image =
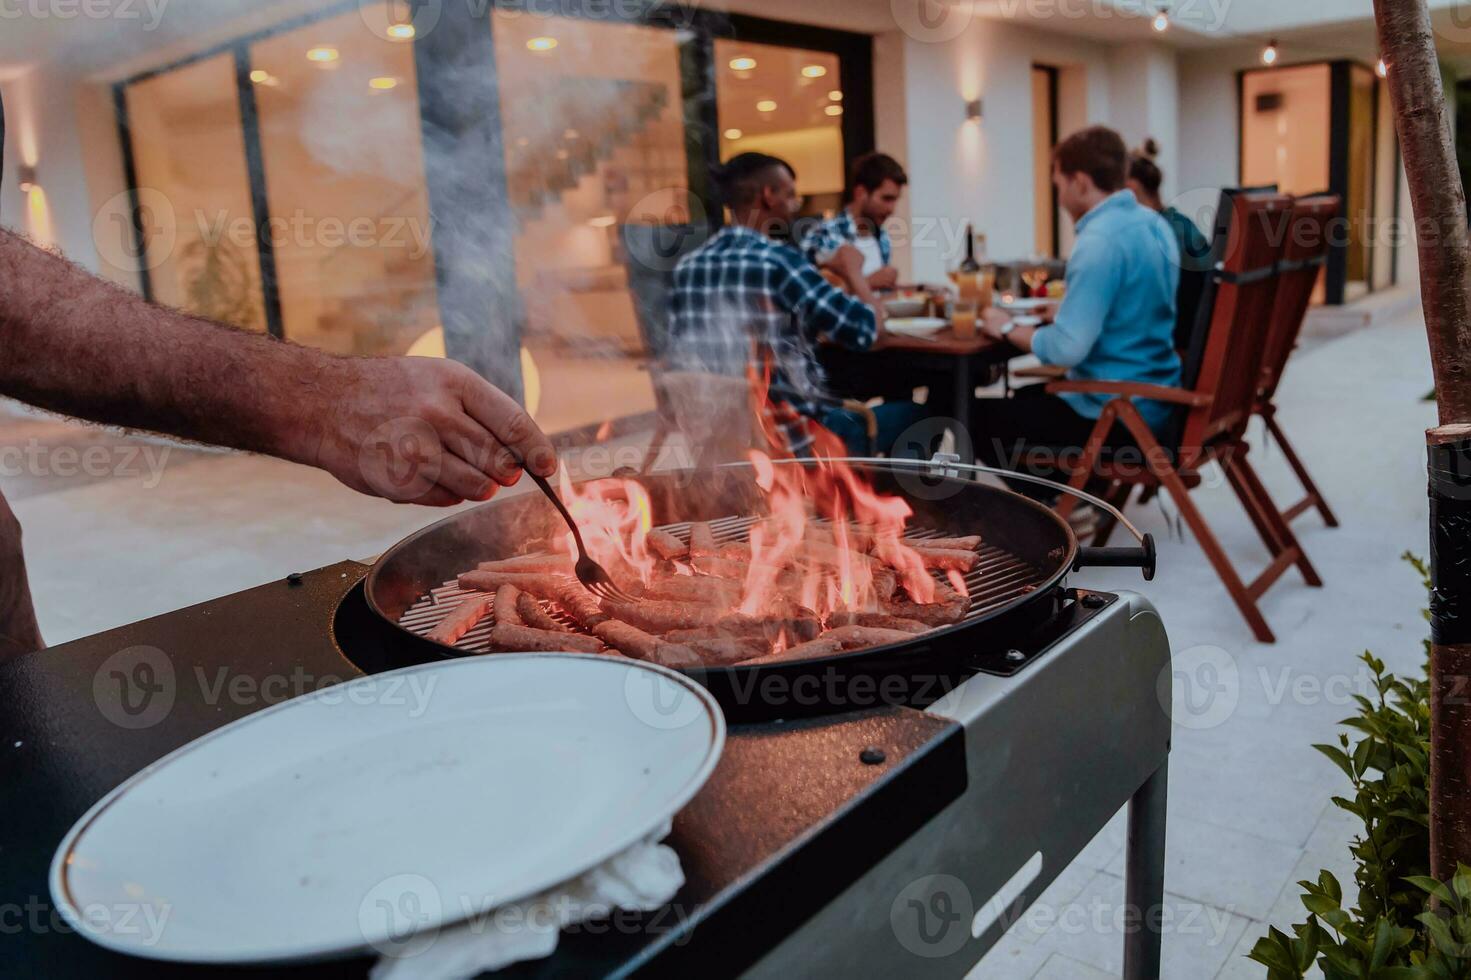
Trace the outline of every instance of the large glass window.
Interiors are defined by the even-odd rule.
[[[492,15],[509,195],[517,221],[514,263],[526,314],[524,343],[530,368],[526,381],[528,402],[544,427],[559,430],[599,423],[610,416],[654,409],[654,398],[648,375],[628,355],[645,350],[620,237],[624,225],[682,223],[691,218],[681,81],[680,36],[672,30],[597,20],[496,11]],[[556,399],[537,399],[538,391],[556,392]]]
[[[786,160],[796,170],[798,191],[804,198],[803,214],[833,214],[841,205],[845,182],[845,160],[842,122],[847,100],[840,83],[839,58],[834,54],[803,49],[722,39],[714,43],[721,160],[746,152],[763,152]]]
[[[139,81],[126,88],[126,103],[138,184],[143,257],[155,301],[253,330],[265,331],[266,319],[233,57],[226,53]]]
[[[357,10],[266,38],[250,46],[251,80],[258,108],[260,143],[285,338],[308,345],[348,354],[403,354],[438,326],[428,201],[422,160],[413,44],[385,39],[364,28]]]

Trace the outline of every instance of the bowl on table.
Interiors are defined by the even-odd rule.
[[[927,304],[926,298],[922,295],[915,295],[901,294],[884,300],[884,305],[888,316],[896,318],[909,318],[920,317],[925,313]]]

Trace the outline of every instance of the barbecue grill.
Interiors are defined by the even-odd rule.
[[[975,667],[948,669],[972,659],[980,645],[1000,651],[986,669],[1009,675],[1028,662],[1021,639],[1058,612],[1067,595],[1063,584],[1069,572],[1088,565],[1138,565],[1149,579],[1154,573],[1154,544],[1107,504],[1096,500],[1137,536],[1138,548],[1081,549],[1070,526],[1049,508],[1015,492],[961,477],[1002,472],[978,466],[960,467],[953,456],[927,462],[848,458],[831,462],[850,467],[880,494],[902,496],[914,511],[905,541],[921,545],[926,538],[981,535],[980,560],[964,577],[970,606],[960,622],[915,636],[912,640],[831,656],[756,666],[676,666],[710,688],[732,720],[750,720],[768,712],[748,696],[757,675],[781,677],[786,683],[821,674],[843,681],[858,675],[891,677],[918,669],[955,683]],[[527,494],[495,501],[448,518],[413,535],[383,554],[368,576],[365,589],[368,606],[405,635],[398,652],[403,663],[370,665],[376,669],[445,656],[479,655],[490,651],[490,622],[483,622],[450,647],[425,638],[471,591],[460,587],[455,576],[480,562],[511,557],[528,541],[542,541],[559,530],[558,515],[543,497]],[[758,510],[764,503],[752,464],[727,464],[708,471],[682,470],[638,477],[650,496],[654,522],[687,542],[692,522],[707,522],[718,544],[747,541],[751,527],[766,516]],[[819,712],[848,706],[813,702],[808,709]],[[786,460],[774,465],[812,467],[812,461]],[[791,705],[771,708],[781,716],[791,715]]]
[[[1090,552],[1046,507],[973,479],[984,471],[945,460],[919,463],[856,461],[879,491],[904,495],[915,511],[915,535],[981,533],[986,540],[966,619],[903,644],[770,667],[688,668],[720,697],[731,723],[725,753],[711,781],[676,818],[669,843],[681,856],[688,882],[666,910],[566,934],[555,956],[504,971],[514,977],[837,974],[961,978],[1123,805],[1129,805],[1126,922],[1146,924],[1163,899],[1164,804],[1170,725],[1167,708],[1169,646],[1158,615],[1143,597],[1078,589],[1068,578],[1078,565],[1134,563],[1152,572],[1152,545]],[[71,824],[112,787],[169,751],[271,702],[219,698],[218,677],[256,679],[302,674],[326,682],[440,657],[474,654],[484,638],[472,635],[452,650],[420,636],[450,593],[452,574],[554,529],[552,511],[541,496],[523,493],[458,514],[403,541],[371,566],[346,561],[0,665],[0,692],[13,716],[0,760],[0,804],[10,816],[8,860],[0,864],[0,901],[21,909],[45,894],[50,854]],[[650,490],[656,522],[681,532],[691,520],[710,520],[726,539],[739,539],[760,511],[746,467],[639,477]],[[7,957],[16,972],[153,978],[160,965],[124,958],[57,929],[35,929],[7,937]],[[168,667],[169,709],[142,726],[121,725],[99,708],[98,684],[116,675],[119,650],[155,649]],[[1159,934],[1146,927],[1125,929],[1125,976],[1159,975]],[[291,977],[364,976],[368,962],[359,959],[280,972]]]

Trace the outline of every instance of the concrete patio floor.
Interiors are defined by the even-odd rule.
[[[1355,657],[1368,648],[1399,672],[1419,669],[1425,595],[1399,554],[1427,548],[1423,430],[1435,421],[1425,337],[1417,315],[1365,329],[1303,350],[1289,367],[1279,418],[1327,492],[1344,526],[1331,531],[1313,514],[1295,525],[1326,586],[1310,590],[1291,572],[1265,596],[1263,611],[1279,637],[1275,645],[1256,644],[1193,540],[1171,532],[1171,503],[1131,508],[1131,517],[1160,540],[1160,577],[1147,585],[1126,570],[1092,571],[1079,584],[1146,592],[1162,612],[1176,656],[1177,723],[1170,775],[1167,889],[1170,909],[1162,975],[1171,978],[1251,977],[1266,972],[1242,958],[1270,922],[1282,928],[1303,915],[1294,882],[1329,867],[1352,889],[1347,842],[1354,825],[1328,801],[1346,780],[1309,745],[1330,740],[1368,679]],[[32,584],[44,633],[53,644],[345,558],[366,558],[443,512],[391,505],[357,495],[323,474],[263,458],[182,447],[110,433],[5,407],[0,420],[0,447],[22,447],[0,459],[0,481],[25,527]],[[1069,978],[1118,975],[1123,939],[1113,923],[1122,901],[1122,820],[1114,819],[971,976]],[[1196,497],[1230,553],[1250,575],[1264,562],[1266,553],[1224,479],[1210,479]],[[1296,499],[1297,489],[1277,450],[1257,437],[1252,457],[1280,502]]]

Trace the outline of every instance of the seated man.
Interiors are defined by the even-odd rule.
[[[867,436],[859,417],[827,402],[815,350],[821,340],[858,350],[868,349],[882,333],[883,315],[862,272],[863,255],[852,245],[841,246],[833,260],[834,267],[852,290],[852,296],[830,284],[799,250],[770,236],[786,229],[800,207],[793,169],[780,158],[748,152],[732,159],[715,174],[717,187],[731,213],[731,221],[702,246],[680,260],[675,270],[670,312],[670,342],[672,367],[743,377],[748,367],[771,368],[771,416],[793,455],[810,455],[818,424],[841,437],[851,453],[866,455]],[[888,452],[906,428],[924,417],[924,408],[909,402],[879,405],[877,450]]]
[[[880,153],[869,153],[855,161],[851,170],[846,204],[836,215],[811,229],[800,242],[802,249],[814,263],[824,268],[831,268],[834,258],[843,245],[853,245],[863,256],[862,275],[874,290],[891,290],[898,284],[898,271],[891,265],[892,249],[890,238],[883,226],[894,213],[908,179],[901,165],[891,157]]]
[[[1032,327],[989,316],[982,327],[990,336],[1003,337],[1020,350],[1033,352],[1046,364],[1065,366],[1071,379],[1125,381],[1172,386],[1179,383],[1181,366],[1173,345],[1179,254],[1173,231],[1157,213],[1141,204],[1125,186],[1128,155],[1122,137],[1106,127],[1090,127],[1068,137],[1053,150],[1053,179],[1059,202],[1076,222],[1077,239],[1067,265],[1065,294],[1051,326]],[[1049,395],[1041,384],[1019,390],[1011,399],[979,399],[972,417],[977,455],[994,465],[1013,465],[1028,448],[1081,449],[1110,396],[1072,393]],[[1160,433],[1171,419],[1172,407],[1165,403],[1140,399],[1137,408],[1153,430]],[[1110,436],[1110,445],[1133,443],[1119,425]]]

